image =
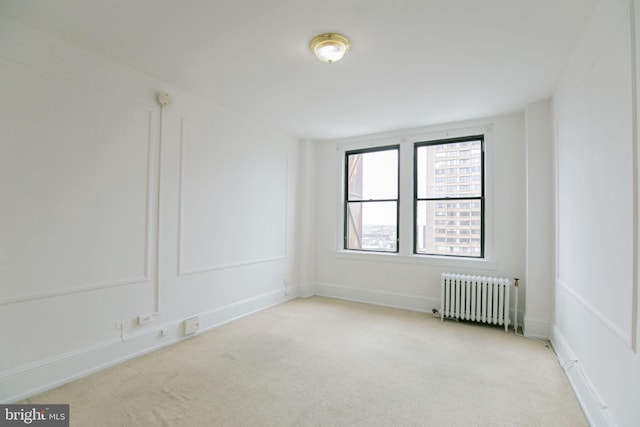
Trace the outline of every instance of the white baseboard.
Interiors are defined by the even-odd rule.
[[[524,319],[523,327],[524,335],[527,337],[549,340],[551,336],[551,323],[546,321],[537,320],[525,318]]]
[[[298,285],[298,295],[303,298],[307,298],[315,295],[316,293],[316,289],[315,284],[306,284],[302,285]]]
[[[439,309],[440,303],[440,299],[430,298],[418,295],[406,294],[344,286],[324,283],[317,283],[315,286],[315,295],[371,304],[420,312],[430,312],[434,308]]]
[[[441,304],[440,297],[434,298],[417,295],[406,294],[375,290],[342,286],[324,283],[319,283],[315,285],[315,295],[371,304],[420,312],[431,312],[434,308],[439,310]],[[522,325],[522,312],[518,311],[518,315],[519,325]],[[511,319],[515,319],[513,310],[510,310]]]
[[[589,423],[592,426],[611,427],[615,427],[616,424],[609,414],[608,407],[604,403],[589,379],[587,374],[583,369],[574,353],[560,332],[557,327],[553,326],[551,330],[551,342],[555,351],[558,356],[559,362],[565,373],[575,393]]]
[[[109,340],[5,371],[0,372],[0,403],[8,403],[20,401],[30,396],[53,388],[166,346],[191,337],[183,334],[183,318],[147,328],[141,331],[126,335],[124,340],[119,338]],[[198,334],[297,297],[299,290],[297,286],[289,288],[288,295],[281,289],[236,302],[205,312],[192,314],[200,317],[200,330]],[[161,330],[166,332],[161,336]]]

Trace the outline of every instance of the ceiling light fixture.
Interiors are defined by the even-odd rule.
[[[310,43],[310,48],[317,58],[325,62],[332,63],[341,59],[343,56],[347,54],[350,48],[351,44],[348,38],[340,34],[334,33],[324,33],[313,38]]]

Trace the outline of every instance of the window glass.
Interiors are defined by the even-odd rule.
[[[345,162],[345,213],[344,248],[352,250],[398,252],[398,217],[399,147],[394,146],[347,152]]]
[[[480,136],[416,143],[414,151],[415,159],[414,182],[415,186],[414,245],[416,254],[435,255],[446,255],[472,257],[483,257],[483,208],[484,204],[483,167],[483,145],[484,137]],[[455,168],[449,167],[453,162],[462,166]],[[442,183],[460,183],[456,185],[442,185]],[[478,166],[464,166],[473,164]]]

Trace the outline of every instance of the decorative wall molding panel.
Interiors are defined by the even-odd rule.
[[[631,348],[632,344],[632,340],[630,335],[626,334],[613,323],[600,311],[583,298],[575,291],[568,286],[564,281],[557,279],[558,289],[564,292],[578,303],[597,320],[603,325],[617,338],[624,343],[627,347]]]
[[[4,162],[0,160],[2,180],[9,186],[3,192],[9,211],[3,239],[11,248],[3,258],[4,281],[7,285],[0,300],[1,305],[150,282],[157,262],[155,250],[157,217],[158,143],[156,126],[158,122],[156,109],[117,96],[38,68],[3,60],[0,64],[0,74],[15,77],[2,80],[3,99],[21,99],[6,109],[0,122],[6,133]]]
[[[288,222],[288,190],[289,168],[287,157],[263,152],[264,148],[256,148],[255,152],[242,147],[221,152],[219,148],[220,142],[207,136],[217,133],[223,133],[231,139],[236,136],[234,130],[225,128],[226,124],[212,124],[207,112],[203,111],[181,120],[179,205],[179,235],[178,276],[184,276],[281,260],[287,258]],[[259,240],[252,240],[250,236],[260,236]],[[252,176],[247,176],[247,170],[251,170]]]

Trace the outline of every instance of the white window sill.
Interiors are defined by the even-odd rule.
[[[338,250],[334,252],[334,258],[355,261],[384,262],[393,263],[411,264],[416,265],[442,267],[452,267],[485,270],[496,270],[497,266],[497,262],[486,259],[438,256],[426,255],[405,255],[397,253],[367,252],[360,251]]]

